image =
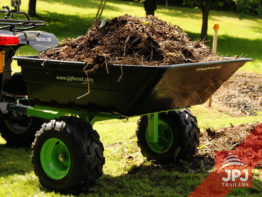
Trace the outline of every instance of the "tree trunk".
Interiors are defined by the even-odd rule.
[[[156,0],[145,0],[144,2],[144,6],[146,13],[146,15],[154,15],[155,10],[157,9],[157,5]]]
[[[36,0],[29,0],[29,5],[28,12],[29,16],[33,16],[33,17],[37,15],[36,12]]]
[[[201,9],[202,11],[202,26],[201,35],[201,39],[202,41],[206,41],[207,39],[207,35],[208,23],[209,7],[207,5],[203,5]]]

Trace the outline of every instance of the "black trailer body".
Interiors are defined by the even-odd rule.
[[[96,111],[114,113],[120,114],[126,116],[131,116],[169,110],[171,109],[188,107],[194,105],[203,103],[235,72],[245,63],[252,60],[247,58],[231,59],[220,61],[192,63],[162,66],[122,65],[108,65],[109,69],[108,74],[105,67],[101,67],[93,73],[89,73],[88,79],[83,69],[86,65],[82,62],[59,61],[53,60],[45,60],[34,57],[26,56],[28,57],[15,57],[22,69],[23,77],[27,84],[28,94],[30,100],[35,104],[39,105],[58,106],[70,108],[78,108],[85,109],[96,112]],[[89,81],[90,89],[90,94],[80,99],[76,98],[88,92],[88,85],[87,81]],[[90,64],[86,69],[93,68]]]

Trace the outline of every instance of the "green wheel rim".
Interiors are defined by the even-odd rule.
[[[150,135],[148,127],[148,125],[146,129],[145,136],[146,142],[149,147],[153,152],[161,154],[168,152],[172,146],[174,142],[174,134],[172,128],[165,122],[161,120],[159,120],[159,124],[158,125],[159,129],[158,136],[158,142],[156,143],[154,143],[152,138]],[[153,132],[152,130],[151,132]]]
[[[48,177],[54,180],[58,180],[62,179],[67,175],[69,171],[71,166],[71,162],[70,153],[67,147],[60,139],[56,138],[51,138],[44,142],[42,146],[40,153],[40,159],[41,165],[44,171]]]

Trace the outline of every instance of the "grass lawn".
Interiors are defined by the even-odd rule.
[[[99,133],[104,144],[106,161],[103,177],[99,179],[98,184],[93,188],[89,194],[83,194],[80,196],[186,196],[196,188],[208,174],[208,172],[196,173],[185,173],[177,171],[168,171],[155,166],[144,159],[136,144],[135,130],[138,117],[135,117],[128,120],[113,120],[96,123],[95,128]],[[236,55],[254,58],[254,62],[249,63],[240,70],[245,71],[262,73],[262,18],[250,17],[240,20],[236,14],[228,12],[216,11],[211,11],[208,30],[209,40],[212,40],[212,26],[216,23],[220,24],[218,49],[218,53],[225,56],[232,56]],[[37,10],[40,18],[50,23],[47,27],[41,29],[53,33],[62,41],[66,37],[76,37],[85,33],[90,26],[96,13],[99,1],[95,0],[77,0],[73,1],[69,0],[37,0]],[[34,175],[30,159],[31,149],[6,147],[4,144],[6,142],[0,137],[0,196],[63,196],[63,195],[47,191],[41,187],[36,176]],[[169,9],[159,6],[156,16],[173,24],[177,24],[183,28],[192,38],[197,39],[201,28],[201,13],[198,9],[188,8],[169,7]],[[262,115],[251,117],[233,117],[219,112],[215,109],[209,109],[203,105],[191,107],[193,112],[197,117],[199,125],[202,130],[210,127],[214,129],[237,124],[254,122],[255,121],[262,122]],[[104,17],[110,18],[128,13],[133,15],[144,16],[145,13],[141,4],[130,2],[112,0],[107,3],[103,16]],[[255,171],[253,179],[253,188],[247,189],[234,189],[228,196],[259,196],[262,191],[262,171]],[[32,54],[36,52],[26,47],[18,51],[18,55]],[[26,9],[28,4],[28,0],[22,0],[22,10]],[[1,1],[0,6],[6,5],[7,1]]]

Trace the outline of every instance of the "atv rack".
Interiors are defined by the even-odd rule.
[[[37,27],[45,26],[46,24],[46,22],[39,20],[31,20],[30,16],[26,13],[21,11],[16,10],[9,10],[11,9],[7,6],[3,6],[3,9],[5,10],[0,10],[0,13],[4,13],[5,14],[4,18],[0,19],[0,30],[9,30],[13,32],[16,32],[28,30]],[[10,19],[11,16],[12,18],[14,14],[20,15],[24,15],[26,18],[26,20],[14,19]]]

